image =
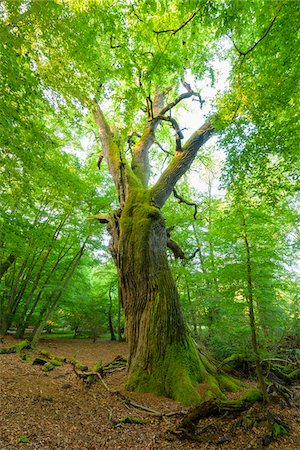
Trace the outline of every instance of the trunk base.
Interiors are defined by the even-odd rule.
[[[130,371],[126,386],[129,391],[144,392],[150,392],[154,394],[171,398],[187,405],[195,405],[214,397],[226,398],[222,391],[227,390],[235,391],[240,389],[240,383],[227,374],[217,372],[217,368],[204,355],[200,353],[191,339],[188,339],[185,344],[171,344],[167,347],[163,356],[152,362],[150,370],[137,367]]]

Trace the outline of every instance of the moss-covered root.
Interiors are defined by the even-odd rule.
[[[63,363],[67,362],[67,358],[62,356],[58,356],[51,353],[46,350],[42,349],[39,349],[39,354],[49,359],[49,360],[53,360],[58,361],[62,363]]]
[[[167,347],[163,357],[153,360],[151,370],[144,370],[138,367],[130,370],[126,387],[129,390],[140,392],[151,392],[157,395],[163,395],[188,405],[198,404],[213,397],[224,398],[223,390],[236,390],[240,387],[239,382],[235,380],[230,376],[226,374],[219,374],[214,364],[209,361],[205,356],[200,353],[192,341],[192,339],[184,344],[170,345]]]
[[[262,400],[262,394],[255,389],[250,389],[239,399],[230,401],[226,400],[211,399],[204,402],[202,404],[190,409],[190,410],[180,422],[177,428],[176,434],[180,431],[183,433],[182,438],[186,433],[186,437],[190,436],[191,433],[195,433],[196,427],[200,419],[206,418],[212,416],[220,416],[226,413],[239,413],[248,409],[257,401]]]
[[[143,424],[148,423],[145,420],[137,418],[130,416],[128,416],[121,419],[116,422],[116,425],[127,424]]]
[[[4,348],[0,349],[0,354],[7,354],[18,353],[26,349],[30,349],[32,348],[31,344],[28,340],[24,340],[8,348]]]

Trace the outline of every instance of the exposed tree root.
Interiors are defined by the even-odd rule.
[[[95,365],[92,371],[88,371],[88,367],[79,362],[74,360],[68,361],[72,365],[74,372],[78,378],[82,379],[87,385],[91,385],[99,378],[109,392],[110,390],[102,378],[107,375],[117,371],[124,370],[127,364],[127,360],[122,356],[118,356],[111,362],[104,366],[99,362]]]
[[[184,437],[187,432],[189,435],[195,433],[196,428],[200,419],[206,418],[212,416],[221,416],[227,413],[239,413],[248,409],[257,401],[262,401],[262,394],[256,390],[250,390],[245,396],[238,400],[225,400],[211,399],[202,403],[202,404],[191,409],[180,422],[175,431],[178,436]]]
[[[0,354],[7,354],[18,353],[26,349],[31,349],[32,347],[31,343],[27,340],[24,340],[8,348],[4,348],[0,349]]]
[[[205,443],[213,443],[217,446],[231,441],[234,435],[241,430],[248,434],[254,428],[253,438],[247,447],[247,450],[261,449],[268,446],[271,442],[288,433],[289,429],[288,425],[280,418],[271,413],[268,409],[254,406],[257,400],[253,400],[243,398],[235,401],[228,401],[213,399],[206,401],[201,405],[191,409],[179,423],[175,429],[169,430],[168,435],[169,439],[175,438]],[[206,424],[202,428],[198,421],[213,416],[220,417],[228,414],[238,416],[235,421],[223,436],[212,442],[211,436],[219,429],[215,422]],[[250,410],[246,415],[243,412]]]

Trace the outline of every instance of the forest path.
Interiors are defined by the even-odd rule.
[[[138,450],[183,449],[208,449],[245,450],[250,443],[262,430],[255,428],[245,432],[242,426],[233,433],[229,433],[237,419],[225,417],[221,418],[209,418],[202,421],[201,426],[209,425],[208,431],[203,436],[204,442],[181,441],[167,436],[167,430],[176,424],[176,418],[160,419],[144,411],[128,406],[106,390],[102,383],[98,382],[88,387],[76,376],[70,364],[65,364],[49,372],[43,372],[41,366],[32,365],[31,361],[23,361],[18,354],[0,355],[0,450],[31,449],[100,450],[134,449]],[[91,368],[100,358],[105,365],[118,355],[127,356],[127,344],[118,342],[81,340],[76,340],[55,340],[41,341],[40,347],[56,355],[80,360]],[[294,450],[300,449],[299,428],[300,419],[299,410],[292,408],[280,409],[278,405],[271,411],[281,416],[290,425],[290,434],[270,444],[267,449]],[[126,393],[131,400],[162,413],[180,411],[187,408],[169,399],[148,394]],[[125,371],[120,371],[106,377],[105,381],[111,390],[125,394]],[[114,425],[117,421],[129,416],[141,419],[146,423]],[[7,347],[15,343],[14,338],[5,338],[1,347]],[[260,414],[261,405],[256,405],[256,414]],[[226,438],[231,440],[222,443]],[[250,411],[244,414],[250,416]]]

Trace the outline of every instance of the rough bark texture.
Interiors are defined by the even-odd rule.
[[[99,106],[94,102],[93,111],[95,120],[98,125],[103,152],[118,194],[120,208],[113,214],[103,216],[103,214],[90,217],[109,224],[108,229],[112,237],[110,249],[118,271],[119,283],[119,299],[124,310],[125,320],[125,335],[130,345],[130,354],[128,366],[128,389],[165,395],[188,404],[198,403],[214,395],[222,396],[220,387],[236,388],[236,384],[228,376],[218,374],[216,368],[205,356],[200,354],[186,327],[180,307],[178,292],[168,264],[167,253],[168,236],[165,227],[165,222],[160,210],[172,192],[176,183],[189,168],[196,156],[199,149],[211,136],[212,128],[209,122],[203,124],[174,155],[169,164],[155,184],[148,189],[149,169],[149,150],[154,141],[156,128],[167,113],[182,100],[195,94],[192,91],[181,95],[162,109],[163,97],[158,88],[153,104],[149,97],[148,119],[140,140],[135,146],[131,164],[126,161],[124,151],[118,146]],[[170,115],[168,119],[173,123]]]
[[[218,374],[216,368],[198,350],[187,330],[180,307],[178,292],[168,264],[166,249],[167,245],[167,234],[164,220],[159,209],[154,205],[148,189],[132,189],[122,211],[118,225],[119,233],[114,233],[114,239],[113,248],[118,249],[115,259],[118,267],[126,325],[126,334],[130,349],[127,386],[129,390],[152,392],[159,395],[164,395],[188,404],[198,403],[214,395],[222,396],[221,387],[237,387],[227,376]],[[197,387],[197,383],[203,384]]]

